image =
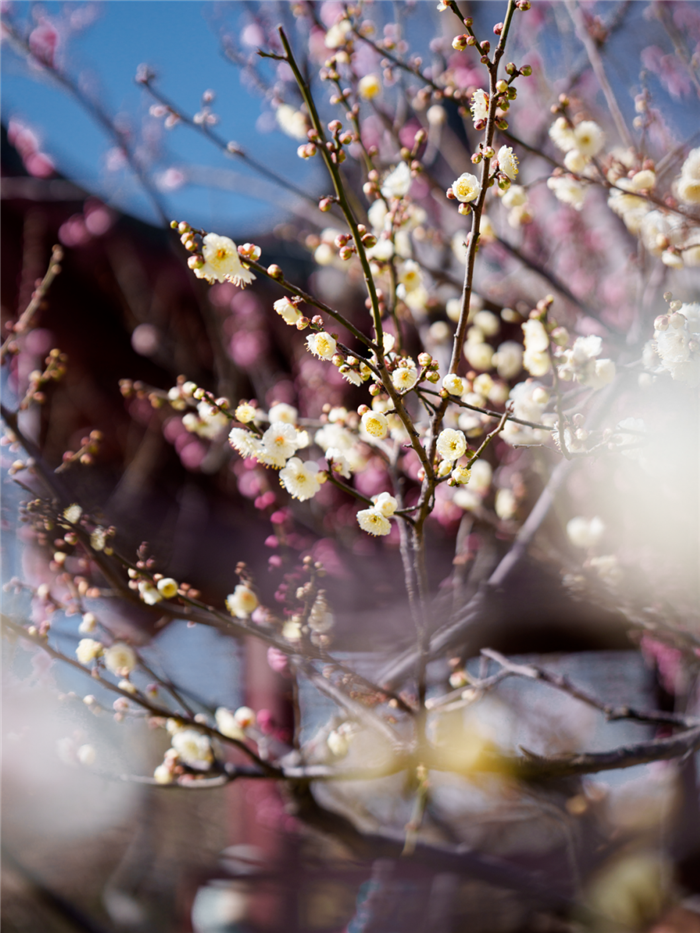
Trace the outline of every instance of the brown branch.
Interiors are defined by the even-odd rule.
[[[29,304],[13,326],[10,334],[0,348],[0,361],[4,358],[13,345],[15,338],[28,330],[34,316],[41,304],[55,278],[61,271],[60,263],[63,257],[63,249],[58,245],[53,245],[48,267],[43,279],[33,293]]]
[[[602,712],[608,721],[630,720],[642,723],[668,724],[688,729],[700,725],[700,721],[672,712],[638,710],[627,705],[617,706],[603,702],[592,694],[574,685],[567,677],[532,664],[517,664],[495,650],[482,648],[481,654],[497,663],[509,674],[543,682]],[[478,689],[479,683],[473,685]]]

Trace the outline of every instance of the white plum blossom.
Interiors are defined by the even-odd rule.
[[[585,156],[577,149],[573,149],[566,153],[563,161],[565,166],[569,172],[579,175],[583,173],[590,161],[589,157]]]
[[[116,642],[104,650],[103,655],[106,666],[110,672],[123,676],[133,671],[137,661],[136,654],[131,646],[123,642]]]
[[[374,509],[380,512],[384,517],[389,518],[394,514],[398,506],[398,502],[395,497],[386,492],[384,492],[371,498],[374,504]]]
[[[473,92],[472,99],[471,109],[473,120],[475,125],[482,121],[486,121],[488,117],[489,107],[489,95],[482,89],[478,89]]]
[[[390,260],[394,254],[394,245],[389,238],[383,236],[378,239],[376,245],[366,250],[367,257],[378,262],[386,262]],[[383,200],[374,203],[384,204]]]
[[[154,769],[153,776],[157,784],[162,785],[167,785],[173,783],[175,776],[172,770],[165,764],[161,764]]]
[[[297,424],[298,413],[297,409],[292,405],[285,403],[275,403],[269,410],[268,415],[270,424],[281,422],[291,425]]]
[[[467,447],[466,435],[461,431],[447,428],[442,431],[438,437],[436,447],[437,451],[442,458],[447,461],[453,462],[465,454]]]
[[[74,503],[66,508],[63,513],[63,518],[71,524],[77,524],[81,518],[83,510],[79,504]]]
[[[535,319],[530,319],[521,324],[524,335],[524,345],[523,366],[531,375],[536,377],[543,376],[551,370],[551,360],[548,352],[549,344],[549,337],[542,321]]]
[[[700,385],[700,304],[683,304],[680,310],[668,315],[663,315],[656,319],[653,339],[647,346],[645,357],[647,368],[657,372],[669,372],[674,380],[685,383],[692,387]]]
[[[616,181],[618,188],[611,190],[608,200],[608,205],[613,212],[620,216],[630,233],[634,235],[639,234],[646,215],[652,210],[653,205],[645,199],[628,192],[632,187],[631,181],[625,178],[621,178]]]
[[[559,116],[552,125],[549,130],[549,136],[553,143],[563,152],[567,152],[572,149],[576,148],[576,143],[573,129],[568,120],[564,116]]]
[[[85,638],[80,640],[76,649],[76,657],[80,664],[86,665],[102,655],[104,648],[103,644],[95,639]]]
[[[547,181],[547,186],[554,194],[558,200],[573,207],[576,210],[580,211],[584,203],[586,192],[586,187],[570,175],[560,175],[550,177]]]
[[[497,349],[492,358],[492,363],[495,367],[498,374],[502,379],[509,380],[515,377],[521,371],[523,364],[523,347],[515,341],[504,341]]]
[[[500,488],[495,496],[494,509],[498,517],[503,520],[510,520],[515,516],[517,509],[517,500],[511,489],[505,488]]]
[[[524,206],[527,202],[527,193],[526,189],[519,185],[512,185],[501,195],[501,203],[508,209],[520,207]]]
[[[524,382],[519,383],[511,389],[509,397],[513,404],[513,414],[521,419],[537,423],[545,424],[549,421],[554,420],[554,416],[544,416],[544,409],[548,401],[548,393],[540,391],[544,388],[536,381],[529,379]],[[501,435],[507,442],[515,446],[528,446],[544,444],[550,436],[550,430],[534,428],[508,420],[505,425]]]
[[[285,297],[274,302],[273,307],[277,314],[289,325],[296,325],[302,315],[296,304]]]
[[[389,434],[389,426],[388,421],[385,415],[379,412],[368,410],[363,414],[361,422],[361,427],[371,438],[378,439],[383,439]]]
[[[208,736],[195,729],[183,729],[172,736],[172,748],[177,752],[179,760],[189,767],[199,770],[207,770],[213,759],[210,740]]]
[[[412,260],[409,260],[401,264],[398,273],[398,280],[403,289],[402,293],[398,296],[404,298],[408,294],[415,291],[423,285],[423,277],[419,264]]]
[[[197,426],[194,430],[198,435],[207,439],[215,439],[228,425],[230,420],[227,415],[216,407],[204,400],[199,402],[197,409],[197,415],[199,420]],[[183,419],[183,425],[185,422],[186,415]]]
[[[518,165],[518,159],[511,147],[503,146],[499,150],[497,156],[500,170],[513,182],[516,178],[519,172]]]
[[[349,452],[355,443],[356,439],[352,432],[339,423],[328,421],[330,422],[318,430],[314,436],[314,441],[326,454],[331,448],[344,453]]]
[[[418,377],[415,366],[407,365],[399,366],[392,374],[392,382],[397,391],[404,392],[408,391],[414,387],[417,381]]]
[[[451,472],[451,476],[454,482],[459,485],[466,485],[469,481],[471,477],[471,470],[465,465],[457,465]]]
[[[450,373],[443,378],[442,382],[442,386],[450,395],[460,396],[465,392],[465,383],[463,379],[457,375]]]
[[[259,602],[256,594],[251,588],[244,584],[238,584],[235,588],[233,593],[228,595],[226,599],[226,605],[230,613],[237,618],[248,618],[258,606]]]
[[[234,712],[234,718],[240,727],[245,730],[255,725],[256,721],[256,715],[254,710],[247,706],[241,706]]]
[[[95,631],[97,624],[97,620],[94,614],[90,612],[83,614],[82,620],[78,628],[79,633],[87,635]]]
[[[676,184],[677,193],[680,199],[689,203],[700,203],[700,148],[696,148],[690,152],[683,164],[680,176]]]
[[[234,412],[234,416],[237,421],[243,424],[251,423],[255,420],[258,413],[257,409],[253,406],[246,402],[240,402]]]
[[[350,22],[347,18],[342,18],[334,25],[329,28],[327,32],[324,40],[326,48],[331,49],[335,49],[345,44],[351,31],[352,27]]]
[[[140,597],[146,605],[154,605],[164,598],[157,588],[150,580],[140,580],[138,584],[138,589]]]
[[[471,366],[475,369],[484,371],[492,368],[493,364],[494,351],[490,344],[484,342],[482,334],[481,339],[476,339],[474,336],[466,341],[463,347],[463,352],[465,357]]]
[[[275,112],[276,120],[280,128],[285,134],[294,139],[307,142],[308,122],[306,116],[300,111],[286,104],[281,104]]]
[[[492,482],[493,472],[492,468],[488,461],[481,458],[471,463],[470,468],[471,475],[469,483],[470,489],[476,492],[480,495],[485,495],[488,491]]]
[[[568,522],[566,528],[567,534],[569,539],[574,546],[581,548],[591,548],[597,545],[601,538],[605,530],[604,524],[599,517],[595,517],[589,520],[579,515]]]
[[[230,281],[237,286],[243,288],[256,279],[253,273],[243,267],[240,260],[236,245],[230,238],[212,233],[208,233],[202,239],[202,254],[204,261],[204,266],[193,270],[197,277],[206,279],[209,283]]]
[[[602,348],[602,342],[600,337],[592,335],[587,337],[578,337],[572,348],[560,351],[559,358],[563,360],[557,367],[559,377],[567,381],[573,379],[583,385],[597,390],[612,382],[615,377],[615,363],[610,359],[597,360]]]
[[[377,508],[368,508],[358,512],[356,517],[359,525],[362,530],[374,536],[384,536],[389,534],[391,530],[391,524],[388,518]]]
[[[476,313],[473,319],[473,324],[483,332],[485,336],[495,336],[500,330],[501,325],[498,317],[493,312],[486,310],[481,310]]]
[[[218,707],[215,712],[215,717],[216,727],[220,733],[228,738],[240,741],[244,741],[245,735],[233,712],[224,707]]]
[[[293,425],[285,422],[275,422],[265,431],[262,437],[262,443],[271,465],[284,465],[287,459],[294,455],[299,446],[298,433]]]
[[[456,199],[463,203],[467,203],[476,200],[480,194],[481,188],[480,182],[475,175],[468,173],[464,173],[452,183],[452,190]]]
[[[394,170],[387,175],[381,187],[381,193],[384,198],[401,198],[408,194],[412,181],[410,166],[405,162],[401,162]]]
[[[594,157],[600,152],[604,144],[604,133],[598,124],[589,120],[578,123],[573,129],[574,142],[576,150],[586,157]]]
[[[253,458],[260,460],[265,456],[265,449],[260,438],[251,432],[242,428],[234,427],[229,433],[229,442],[239,453],[244,459]]]
[[[380,94],[382,89],[382,85],[379,76],[375,74],[369,74],[362,77],[358,83],[358,93],[360,97],[366,100],[370,100]]]
[[[306,339],[308,349],[316,356],[324,360],[331,360],[336,353],[337,345],[335,337],[323,331],[308,335]]]
[[[313,497],[319,490],[321,485],[318,478],[319,467],[314,461],[304,462],[293,456],[279,473],[280,482],[293,498],[304,501]]]

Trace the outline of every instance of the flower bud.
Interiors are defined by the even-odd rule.
[[[465,35],[457,35],[452,41],[452,48],[457,51],[464,51],[469,43],[469,38],[472,38]]]
[[[270,277],[278,280],[283,278],[283,272],[280,266],[276,264],[271,264],[267,269],[267,273]]]

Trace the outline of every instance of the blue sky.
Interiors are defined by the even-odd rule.
[[[92,25],[72,36],[63,68],[94,91],[110,114],[129,114],[135,125],[146,119],[150,100],[133,81],[138,64],[148,63],[158,74],[158,86],[168,97],[192,114],[200,108],[202,92],[210,87],[216,91],[214,110],[222,119],[216,130],[285,175],[303,184],[314,169],[295,156],[297,143],[275,130],[261,138],[255,127],[261,111],[261,99],[242,88],[238,69],[224,58],[218,33],[223,21],[237,32],[245,15],[244,5],[194,2],[190,0],[110,0],[97,5],[97,15]],[[104,157],[113,143],[76,102],[5,46],[3,58],[3,122],[15,115],[29,123],[41,136],[44,149],[51,155],[60,171],[111,203],[151,221],[156,218],[152,208],[130,171],[107,172]],[[245,232],[264,228],[273,216],[280,219],[274,205],[231,191],[189,185],[164,197],[170,212],[208,227]],[[164,159],[161,166],[191,164],[200,178],[204,170],[217,170],[216,182],[246,188],[249,171],[239,160],[224,157],[207,141],[185,126],[160,134],[171,160]],[[63,16],[78,4],[47,3],[42,5],[51,18]],[[12,15],[26,24],[32,5],[16,2]],[[264,182],[259,187],[267,197],[287,196]]]

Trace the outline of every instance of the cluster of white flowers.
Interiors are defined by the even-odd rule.
[[[516,228],[531,222],[532,216],[526,190],[523,186],[513,184],[501,193],[501,203],[508,211],[507,219],[508,223],[511,227]],[[501,192],[501,188],[496,191]]]
[[[559,201],[572,207],[576,210],[580,211],[584,204],[586,192],[586,187],[571,175],[553,175],[547,181],[547,186]]]
[[[560,116],[551,126],[549,132],[550,139],[564,153],[575,152],[587,160],[599,154],[604,144],[604,133],[598,124],[593,121],[585,120],[573,125],[565,116]]]
[[[664,264],[676,269],[700,266],[700,227],[689,218],[659,207],[642,195],[654,190],[656,183],[656,174],[652,168],[639,168],[633,150],[613,150],[614,160],[607,172],[607,179],[616,186],[609,194],[608,206],[622,219],[630,233],[640,237],[645,248],[654,255],[659,256]],[[694,149],[689,153],[682,166],[680,174],[673,183],[673,191],[678,199],[690,203],[700,203],[700,149]]]
[[[600,337],[592,335],[587,337],[578,337],[571,348],[558,351],[557,358],[564,360],[557,365],[558,376],[565,381],[574,380],[582,385],[597,390],[611,383],[615,377],[616,371],[615,363],[609,359],[597,359],[602,349],[602,341]]]
[[[384,536],[389,534],[391,530],[390,518],[394,515],[398,505],[397,499],[385,492],[371,498],[374,506],[358,512],[356,518],[361,529],[375,536]]]
[[[561,202],[567,204],[580,211],[585,201],[586,187],[575,176],[585,175],[591,159],[599,154],[604,144],[604,133],[598,124],[590,120],[584,120],[574,125],[564,116],[560,116],[550,127],[549,136],[556,146],[565,153],[564,162],[566,169],[573,174],[555,174],[548,179],[547,186]]]
[[[187,431],[194,433],[203,438],[211,440],[219,436],[229,424],[229,417],[220,409],[206,401],[202,399],[197,406],[197,412],[187,412],[183,417],[183,425]]]
[[[672,306],[681,305],[670,314],[658,316],[654,323],[654,337],[646,346],[644,352],[645,367],[655,373],[669,372],[673,379],[693,387],[700,385],[700,303],[687,303],[673,302]]]
[[[479,459],[471,463],[468,470],[469,474],[466,485],[455,478],[456,468],[452,475],[456,480],[458,487],[454,493],[453,500],[456,505],[466,511],[470,511],[479,507],[490,489],[493,473],[492,468],[488,461],[483,459]]]
[[[252,458],[260,463],[280,470],[280,482],[292,496],[303,500],[310,498],[319,491],[321,483],[318,466],[315,462],[304,463],[296,455],[298,450],[309,446],[310,441],[308,432],[295,428],[298,412],[293,406],[285,404],[272,405],[269,414],[270,426],[260,435],[244,428],[234,427],[229,434],[229,443],[245,458]],[[236,410],[236,415],[241,414],[243,423],[247,423],[263,416],[247,403],[242,403]]]
[[[513,414],[520,419],[546,425],[553,425],[555,418],[551,413],[544,414],[550,399],[549,391],[537,381],[529,379],[514,386],[510,391],[509,398],[513,405]],[[514,446],[531,446],[545,444],[551,433],[546,429],[534,428],[508,420],[505,425],[501,435],[506,441]]]
[[[333,462],[333,470],[348,479],[352,473],[362,469],[366,462],[358,449],[356,435],[346,427],[343,423],[348,414],[346,409],[332,409],[328,416],[328,423],[318,430],[314,436],[314,441],[324,452],[327,462]]]
[[[208,233],[203,237],[202,246],[202,256],[205,264],[200,268],[194,267],[193,271],[197,277],[206,279],[209,283],[230,281],[237,286],[243,288],[255,280],[254,274],[241,263],[236,245],[230,238],[212,233]]]
[[[242,741],[246,738],[245,731],[254,725],[256,721],[256,717],[254,711],[248,707],[241,707],[234,712],[224,707],[219,707],[215,712],[215,717],[216,727],[220,733],[231,739]]]

